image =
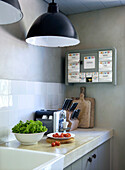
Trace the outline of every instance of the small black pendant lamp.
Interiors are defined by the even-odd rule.
[[[38,46],[51,47],[60,47],[71,46],[79,44],[80,42],[77,36],[77,34],[72,24],[68,18],[66,16],[59,12],[59,9],[56,3],[52,0],[52,3],[49,3],[48,12],[38,17],[33,24],[30,29],[26,38],[26,42],[30,44]]]
[[[18,0],[0,0],[0,25],[3,25],[15,23],[19,21],[23,18],[23,12],[22,14],[21,10]]]

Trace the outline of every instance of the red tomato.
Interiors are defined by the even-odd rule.
[[[60,138],[64,137],[64,135],[62,132],[59,137],[62,137]]]
[[[68,136],[67,132],[65,135],[64,133],[64,137],[68,137]]]
[[[56,146],[55,142],[52,142],[51,145],[52,147]]]
[[[58,141],[59,142],[55,145],[60,146],[60,142]]]
[[[69,133],[61,133],[59,136],[59,133],[56,133],[51,136],[58,138],[61,137],[61,138],[66,137],[71,137],[71,134]]]
[[[71,137],[71,134],[70,133],[66,133],[65,135],[64,133],[64,137]]]
[[[60,146],[60,142],[59,141],[55,141],[56,146]]]
[[[56,146],[58,142],[59,141],[55,141]]]
[[[71,134],[69,133],[67,133],[69,138],[70,136],[71,138]]]
[[[60,134],[57,133],[53,134],[53,137],[59,137],[59,135]]]

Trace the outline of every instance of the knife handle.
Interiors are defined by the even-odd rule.
[[[73,103],[70,108],[69,111],[74,111],[78,104],[79,103]]]
[[[65,99],[64,103],[62,107],[62,110],[68,110],[69,107],[72,101],[72,99]]]

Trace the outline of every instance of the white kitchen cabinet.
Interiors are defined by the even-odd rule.
[[[75,163],[74,162],[71,166],[71,170],[82,170],[82,165],[81,167],[82,163],[82,159],[77,160]]]
[[[103,144],[96,148],[92,151],[85,155],[81,158],[74,162],[63,170],[110,170],[110,141],[108,141],[104,143]]]
[[[81,158],[82,162],[82,166],[81,164],[82,167],[82,170],[97,170],[97,149],[94,149],[94,150]],[[95,154],[96,158],[93,158]]]
[[[72,166],[70,165],[63,170],[72,170]]]
[[[98,164],[98,169],[96,170],[110,170],[110,140],[109,142],[105,142],[104,144],[97,148],[97,154],[98,158],[97,156]]]

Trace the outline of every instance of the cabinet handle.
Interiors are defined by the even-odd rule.
[[[95,153],[94,155],[93,153],[92,158],[96,159],[96,157],[97,157]]]
[[[92,162],[92,158],[90,156],[88,159],[89,162]]]

